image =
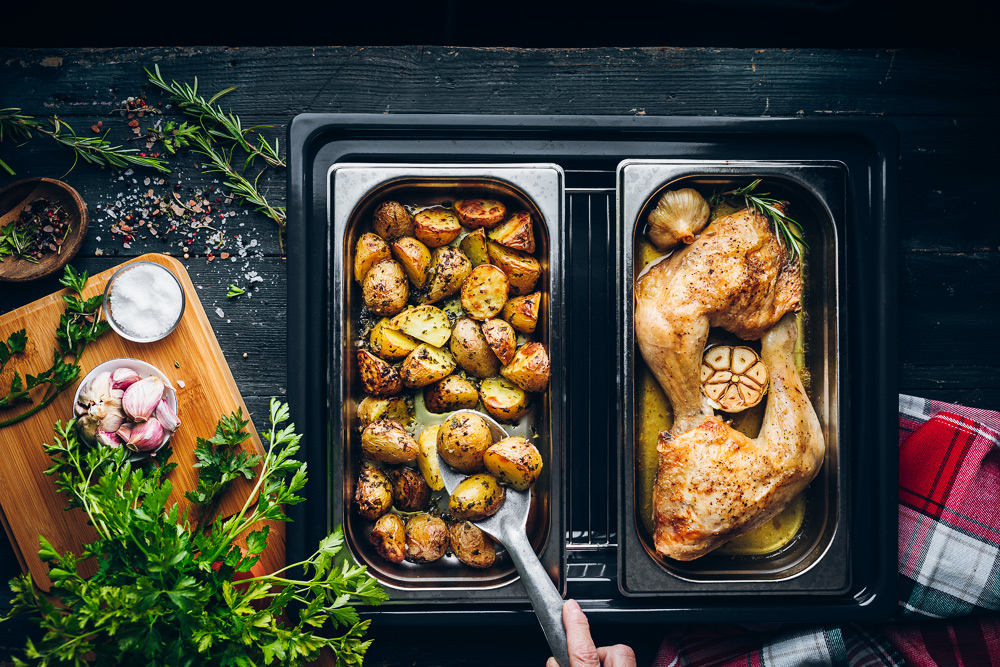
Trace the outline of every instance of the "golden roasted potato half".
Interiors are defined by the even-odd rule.
[[[463,563],[471,567],[482,569],[489,568],[494,564],[496,556],[495,546],[493,540],[474,524],[466,521],[451,524],[449,528],[450,546],[456,557]]]
[[[418,239],[429,247],[435,248],[447,245],[457,238],[461,232],[461,226],[459,220],[455,214],[448,210],[439,208],[432,208],[421,211],[414,216],[415,235]]]
[[[453,374],[424,388],[424,403],[429,411],[436,414],[440,414],[465,409],[474,409],[479,402],[478,390],[473,384],[463,377]]]
[[[478,229],[464,236],[459,246],[463,253],[467,256],[474,267],[489,263],[486,234],[483,229]]]
[[[540,263],[533,257],[522,251],[506,247],[491,241],[488,244],[488,252],[490,263],[501,268],[507,276],[510,286],[510,293],[514,295],[524,295],[530,293],[534,288],[541,273]]]
[[[483,469],[483,454],[493,443],[492,434],[485,420],[480,416],[469,413],[457,413],[447,418],[438,431],[437,449],[441,459],[455,470],[466,473],[476,472]]]
[[[439,456],[437,450],[437,439],[440,425],[435,425],[423,430],[418,439],[418,452],[417,465],[424,479],[432,490],[437,491],[443,489],[445,485],[440,473],[439,462]]]
[[[392,259],[384,259],[370,268],[362,281],[362,294],[364,302],[367,308],[377,315],[391,316],[396,314],[405,308],[409,295],[409,283],[400,265]]]
[[[497,200],[471,199],[469,200],[461,200],[454,202],[453,207],[462,224],[469,229],[474,229],[482,227],[491,228],[502,222],[506,214],[506,206]]]
[[[366,464],[361,467],[356,485],[354,500],[356,508],[360,515],[368,519],[374,520],[388,512],[392,505],[392,488],[388,479],[378,468]]]
[[[407,512],[422,511],[427,508],[431,495],[431,489],[419,472],[410,467],[401,467],[389,471],[387,474],[392,486],[393,506],[400,511]]]
[[[495,478],[488,474],[476,474],[465,479],[456,486],[449,499],[449,511],[456,519],[468,521],[478,521],[494,514],[499,510],[505,499],[505,489],[501,487]]]
[[[501,363],[505,365],[509,363],[515,354],[516,344],[516,334],[514,328],[506,321],[498,319],[489,319],[482,323],[481,328],[482,333],[490,348]]]
[[[360,238],[356,247],[354,269],[356,282],[361,283],[369,270],[377,263],[391,258],[389,247],[383,239],[374,233],[365,233]]]
[[[406,559],[412,562],[419,563],[432,562],[442,557],[447,550],[449,543],[449,536],[447,526],[441,518],[424,513],[413,516],[407,521],[405,529],[406,539]]]
[[[414,223],[412,217],[403,205],[394,201],[387,201],[382,203],[376,208],[373,220],[373,228],[377,234],[387,241],[391,241],[402,236],[412,236],[414,232]]]
[[[422,387],[442,379],[451,373],[456,368],[456,361],[448,351],[427,344],[422,342],[403,362],[400,371],[403,385],[410,388]]]
[[[372,329],[369,336],[369,347],[380,358],[390,361],[397,361],[403,359],[419,345],[419,341],[392,327],[389,318],[382,318]]]
[[[391,247],[391,255],[401,266],[407,276],[414,286],[419,289],[425,286],[431,261],[431,253],[428,247],[415,238],[406,236],[394,240]]]
[[[472,264],[462,251],[449,245],[434,250],[432,254],[432,262],[427,289],[421,300],[424,303],[433,303],[452,295],[459,291],[463,283],[472,271]]]
[[[417,457],[417,444],[400,423],[389,419],[383,419],[371,423],[362,431],[361,442],[362,452],[365,458],[387,464],[396,464],[409,463],[415,461]]]
[[[550,377],[550,363],[546,349],[541,343],[532,342],[524,345],[517,350],[512,361],[501,369],[501,374],[522,389],[526,391],[542,392],[547,389]]]
[[[514,422],[520,418],[531,408],[525,391],[505,378],[490,378],[482,382],[480,388],[480,397],[486,411],[499,421]]]
[[[472,376],[479,378],[493,377],[500,371],[500,361],[492,350],[484,333],[477,322],[466,317],[456,322],[452,332],[450,348],[455,360],[460,367]]]
[[[382,516],[376,521],[369,539],[379,556],[388,561],[395,563],[400,563],[405,559],[406,549],[405,525],[403,521],[398,515],[389,513]]]
[[[383,419],[391,419],[405,425],[412,419],[412,411],[405,397],[399,396],[388,398],[376,398],[368,395],[358,404],[357,413],[362,428],[375,421]]]
[[[402,379],[398,371],[392,366],[367,350],[359,350],[356,354],[362,383],[366,393],[377,398],[387,398],[400,393],[403,387]]]
[[[535,241],[530,213],[525,212],[516,212],[504,224],[492,230],[489,234],[490,239],[504,246],[530,253],[535,252]]]
[[[525,438],[512,435],[493,444],[484,454],[484,465],[487,471],[496,477],[500,483],[505,484],[519,491],[523,491],[530,487],[539,477],[543,466],[541,456],[536,447]]]
[[[415,339],[436,347],[441,347],[447,342],[451,335],[451,323],[446,313],[441,309],[431,305],[422,305],[404,310],[390,321],[389,326]]]
[[[502,311],[502,317],[518,332],[529,334],[534,332],[538,322],[541,299],[541,292],[535,292],[528,295],[510,298],[505,304]]]
[[[501,312],[507,300],[507,295],[509,287],[506,275],[500,268],[487,264],[475,267],[462,285],[460,298],[463,308],[470,318],[477,320],[484,320],[495,316]]]

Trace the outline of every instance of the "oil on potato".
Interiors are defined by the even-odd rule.
[[[478,521],[494,514],[499,510],[505,499],[505,490],[494,477],[488,474],[476,474],[465,479],[456,486],[449,499],[449,511],[456,519],[470,521]]]
[[[363,431],[361,437],[361,446],[363,455],[370,460],[388,464],[396,464],[409,463],[415,461],[417,457],[417,444],[400,423],[390,419],[383,419],[370,423]]]
[[[484,333],[477,322],[468,318],[457,321],[452,331],[450,349],[458,366],[471,375],[477,378],[486,378],[494,376],[499,372],[501,365],[500,361],[494,353]]]
[[[419,341],[392,327],[389,318],[382,318],[372,329],[369,336],[369,347],[377,356],[388,361],[397,361],[403,359],[419,345]]]
[[[400,393],[403,387],[402,379],[398,371],[385,361],[366,350],[359,350],[356,354],[362,383],[365,391],[370,395],[377,398],[387,398]]]
[[[530,342],[518,348],[512,360],[501,369],[501,374],[509,380],[525,391],[540,392],[544,391],[548,386],[551,371],[548,355],[543,344],[536,342]]]
[[[495,563],[496,553],[494,541],[479,528],[469,521],[456,522],[449,526],[449,535],[451,549],[459,561],[471,567],[482,569],[491,567]]]
[[[427,289],[421,300],[424,303],[434,303],[452,295],[459,291],[463,283],[472,271],[472,264],[462,251],[449,245],[434,250],[432,254],[432,261]]]
[[[541,292],[535,292],[528,295],[513,297],[506,302],[502,310],[502,316],[516,331],[527,334],[533,333],[537,326],[541,301]]]
[[[461,226],[458,218],[453,212],[442,208],[432,208],[421,211],[414,216],[415,237],[429,247],[435,248],[447,245],[457,238],[461,232]]]
[[[441,309],[431,305],[423,305],[409,308],[396,315],[390,322],[388,326],[418,340],[429,344],[435,347],[441,347],[447,342],[451,335],[451,325],[447,315]]]
[[[525,415],[531,407],[525,391],[503,377],[486,379],[482,382],[480,388],[480,397],[486,411],[497,420],[505,422],[515,422]]]
[[[456,362],[453,356],[447,351],[422,342],[402,363],[400,373],[403,385],[409,388],[415,388],[422,387],[442,379],[450,374],[456,368]]]
[[[514,355],[516,348],[516,334],[514,329],[508,322],[498,319],[490,319],[483,322],[480,329],[488,345],[500,362],[504,365],[509,364]]]
[[[398,515],[389,513],[382,516],[377,520],[369,537],[371,543],[379,556],[388,561],[395,563],[400,563],[405,559],[406,551],[405,524]]]
[[[439,517],[424,513],[413,516],[407,521],[405,529],[406,539],[406,560],[416,563],[427,563],[440,559],[446,553],[449,543],[449,536],[447,527],[444,521]]]
[[[387,476],[391,483],[392,488],[393,506],[398,510],[404,512],[424,511],[429,504],[432,490],[418,471],[405,466],[388,471]]]
[[[416,238],[406,236],[394,240],[391,247],[391,255],[401,266],[409,279],[418,290],[425,286],[432,257],[429,248]]]
[[[360,515],[368,519],[374,520],[388,512],[392,504],[392,487],[387,477],[377,468],[367,464],[362,466],[356,483],[354,500],[355,506]]]
[[[398,202],[392,201],[387,201],[382,203],[376,208],[373,219],[373,228],[376,233],[388,242],[402,236],[412,236],[414,232],[414,220],[405,207]]]
[[[386,316],[392,316],[400,312],[406,305],[409,295],[409,283],[400,265],[392,259],[385,259],[374,265],[367,273],[362,282],[362,297],[367,308],[377,315]]]
[[[489,234],[490,239],[506,247],[530,253],[535,252],[535,241],[530,213],[525,212],[516,212],[509,219],[500,226],[492,230]]]
[[[417,466],[423,477],[432,490],[437,491],[444,489],[445,485],[440,473],[439,462],[439,456],[437,450],[437,441],[440,424],[429,427],[422,432],[418,439],[418,449]]]
[[[476,199],[454,201],[453,207],[462,224],[467,228],[474,229],[484,227],[488,229],[493,227],[503,221],[507,210],[504,204],[496,200]]]
[[[494,317],[502,311],[507,300],[509,285],[506,275],[500,268],[487,264],[474,268],[461,287],[461,303],[464,310],[469,317],[476,320],[483,320]]]
[[[489,263],[486,235],[484,229],[478,229],[464,236],[459,246],[462,252],[467,256],[474,267]]]
[[[502,269],[509,279],[510,293],[516,296],[530,293],[534,288],[541,274],[541,268],[538,260],[529,254],[519,250],[507,247],[491,241],[487,244],[490,263]]]
[[[517,436],[511,436],[496,442],[484,453],[484,465],[487,471],[496,477],[498,481],[519,491],[523,491],[530,487],[539,477],[543,466],[541,456],[537,448],[525,438]]]
[[[437,449],[441,459],[452,468],[460,472],[471,473],[483,470],[483,454],[493,443],[491,431],[485,420],[476,414],[461,412],[449,416],[440,427],[438,434]]]
[[[370,269],[379,262],[391,258],[390,249],[384,240],[378,235],[371,233],[365,233],[360,238],[356,246],[354,270],[356,282],[361,283]]]
[[[358,405],[357,414],[362,429],[370,423],[383,419],[391,419],[403,425],[408,424],[412,418],[412,412],[407,400],[402,396],[396,396],[388,398],[376,398],[368,395]]]
[[[458,375],[452,374],[424,388],[424,403],[429,412],[440,414],[465,409],[474,409],[479,401],[478,390],[470,381]]]

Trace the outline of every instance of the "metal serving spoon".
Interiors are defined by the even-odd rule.
[[[562,620],[563,599],[536,555],[527,537],[526,526],[532,490],[518,491],[505,486],[505,500],[500,509],[491,516],[474,523],[487,534],[504,545],[518,571],[553,655],[561,667],[569,667],[567,640]],[[468,476],[454,471],[442,460],[439,469],[447,491],[451,496],[456,486]],[[494,443],[508,436],[500,424],[487,415],[474,410],[461,410],[454,414],[466,413],[479,416],[487,422]]]

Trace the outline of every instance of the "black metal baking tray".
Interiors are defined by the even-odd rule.
[[[897,450],[895,437],[896,389],[895,332],[896,314],[895,206],[897,158],[896,133],[890,122],[862,119],[407,115],[305,115],[296,116],[289,128],[288,392],[293,416],[305,435],[303,454],[311,469],[306,503],[294,507],[287,538],[289,559],[310,554],[329,526],[331,507],[330,462],[336,448],[327,402],[331,368],[331,313],[326,260],[331,240],[326,199],[328,169],[338,162],[480,163],[553,162],[566,173],[565,290],[566,505],[567,595],[579,600],[593,622],[844,621],[887,617],[895,607]],[[618,588],[618,552],[632,527],[622,519],[620,448],[625,427],[620,402],[624,300],[622,242],[625,232],[616,220],[616,168],[629,159],[824,161],[842,165],[846,176],[841,284],[841,352],[846,359],[840,378],[840,434],[851,442],[846,495],[850,582],[845,592],[820,596],[799,593],[625,597]],[[483,604],[472,602],[400,602],[367,611],[384,623],[423,624],[481,622],[485,613],[491,623],[535,622],[529,606],[522,604]]]

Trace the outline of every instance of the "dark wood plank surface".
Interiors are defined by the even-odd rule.
[[[300,112],[608,114],[766,116],[874,116],[892,119],[900,132],[899,269],[899,391],[992,409],[1000,409],[1000,348],[993,344],[1000,325],[1000,226],[993,221],[992,156],[997,154],[1000,83],[992,55],[973,51],[607,48],[531,50],[527,49],[416,47],[153,48],[0,50],[0,108],[15,106],[37,116],[57,114],[83,134],[100,121],[112,141],[126,143],[134,136],[116,108],[124,98],[145,93],[153,104],[161,98],[146,81],[142,68],[158,63],[166,79],[194,81],[208,94],[232,85],[239,88],[223,99],[249,124],[273,124],[264,134],[282,140],[289,119]],[[232,258],[207,260],[203,235],[189,246],[186,264],[259,429],[268,398],[285,393],[285,267],[274,222],[232,204],[222,209],[236,214],[219,222]],[[376,626],[370,664],[417,665],[452,664],[544,664],[544,642],[535,628],[516,628],[517,642],[496,642],[489,628],[463,629],[463,647],[489,641],[490,650],[472,656],[441,647],[442,633]],[[74,265],[96,272],[142,252],[184,253],[174,241],[157,238],[135,239],[127,249],[110,227],[117,218],[104,209],[148,189],[143,179],[159,175],[138,168],[130,176],[81,164],[65,177],[91,206],[91,231]],[[42,137],[21,146],[0,142],[0,156],[18,172],[16,177],[61,176],[71,167],[72,156]],[[599,628],[603,642],[632,642],[647,663],[664,628]],[[175,171],[160,190],[201,188],[216,184],[186,156],[170,161]],[[57,289],[54,278],[22,286],[0,284],[0,313]],[[267,172],[260,180],[268,196],[279,202],[284,198],[284,174]],[[20,647],[23,627],[0,626],[0,646]],[[9,578],[18,568],[6,545],[0,545],[0,578]],[[228,284],[246,286],[253,271],[259,276],[248,296],[226,299]],[[176,109],[163,107],[165,118],[178,118]],[[15,179],[0,175],[0,188]]]

